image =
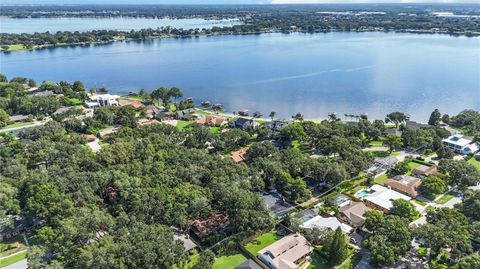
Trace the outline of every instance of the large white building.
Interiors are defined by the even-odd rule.
[[[386,213],[393,207],[393,201],[401,199],[409,201],[413,198],[393,190],[377,184],[375,184],[370,188],[369,193],[362,198],[367,206],[373,207]]]
[[[86,106],[89,108],[104,106],[106,106],[119,105],[119,101],[118,101],[120,97],[119,95],[103,94],[94,94],[89,96],[90,101],[86,102]]]
[[[473,141],[462,135],[456,134],[442,140],[443,144],[448,147],[455,151],[457,153],[465,155],[477,153],[476,152],[480,150],[478,144],[474,143],[473,142]]]
[[[302,224],[301,225],[302,228],[309,229],[317,228],[322,229],[330,229],[333,231],[340,227],[342,231],[342,232],[347,233],[347,234],[352,232],[354,228],[344,223],[342,223],[335,217],[329,217],[325,218],[320,216],[316,216],[309,220],[308,220]]]

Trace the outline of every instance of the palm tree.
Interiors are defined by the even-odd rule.
[[[295,120],[299,120],[297,121],[303,122],[304,118],[304,116],[299,112],[293,116],[291,117]]]
[[[274,111],[270,112],[269,116],[271,119],[273,121],[276,115],[276,113],[277,112]]]

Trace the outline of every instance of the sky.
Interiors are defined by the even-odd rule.
[[[479,0],[0,0],[0,3],[4,5],[25,4],[270,4],[278,4],[313,3],[479,3]]]

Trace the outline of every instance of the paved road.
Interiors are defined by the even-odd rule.
[[[24,130],[34,127],[42,125],[49,121],[50,120],[45,120],[43,121],[36,121],[29,125],[17,127],[10,128],[4,129],[0,129],[0,133],[3,132],[9,132],[15,134],[17,134]]]
[[[22,260],[16,263],[9,265],[5,267],[2,267],[2,269],[26,269],[28,267],[27,263],[27,259],[23,259],[25,260]]]

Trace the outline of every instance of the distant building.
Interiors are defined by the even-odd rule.
[[[370,189],[370,193],[364,196],[363,198],[366,205],[381,211],[387,214],[393,206],[393,200],[403,199],[408,201],[411,200],[411,197],[390,189],[377,184],[374,184]]]
[[[293,234],[284,237],[272,244],[263,249],[258,252],[258,258],[267,265],[270,269],[295,269],[299,268],[297,263],[310,254],[314,249],[306,239],[302,235],[298,234]]]
[[[325,218],[321,216],[315,216],[302,224],[299,226],[305,229],[320,228],[329,229],[333,231],[340,227],[341,231],[345,233],[351,233],[353,230],[353,228],[347,224],[343,223],[342,223],[335,217],[329,217]]]
[[[421,179],[414,177],[406,175],[398,175],[391,179],[389,179],[383,184],[386,186],[398,192],[409,196],[413,198],[414,198],[419,195],[417,194],[419,193],[418,188],[421,184],[422,183]]]
[[[230,127],[233,128],[239,128],[243,130],[245,130],[249,128],[250,127],[257,128],[260,124],[257,122],[251,119],[249,119],[240,117],[235,120],[235,121],[231,123]]]
[[[464,155],[473,154],[479,151],[479,145],[475,143],[470,139],[462,135],[453,135],[443,140],[442,139],[443,144],[448,147],[455,151],[457,153]]]
[[[245,160],[245,157],[248,150],[248,148],[242,148],[241,150],[235,151],[231,153],[231,157],[235,163],[239,163]]]
[[[356,228],[361,227],[364,225],[366,219],[364,216],[365,213],[371,210],[371,209],[361,202],[352,202],[347,205],[344,206],[339,209],[339,218],[343,221],[347,223],[351,226]]]
[[[110,106],[119,105],[119,100],[120,96],[116,95],[106,94],[94,94],[89,96],[90,101],[86,102],[86,106],[89,108],[99,107],[104,106]]]
[[[206,218],[194,220],[191,227],[192,232],[199,238],[203,238],[215,232],[220,231],[226,228],[229,224],[229,219],[228,215],[221,213],[212,214]]]
[[[281,120],[272,120],[274,121],[269,121],[265,123],[265,127],[271,132],[275,134],[277,134],[285,127],[293,123],[291,122],[293,121]]]
[[[208,115],[206,116],[201,118],[196,121],[196,123],[200,125],[217,126],[221,126],[226,124],[227,123],[227,119],[225,117],[213,115]]]
[[[414,169],[412,173],[417,176],[422,177],[426,177],[430,176],[435,175],[438,173],[438,167],[435,165],[428,166],[426,165],[422,165]]]

